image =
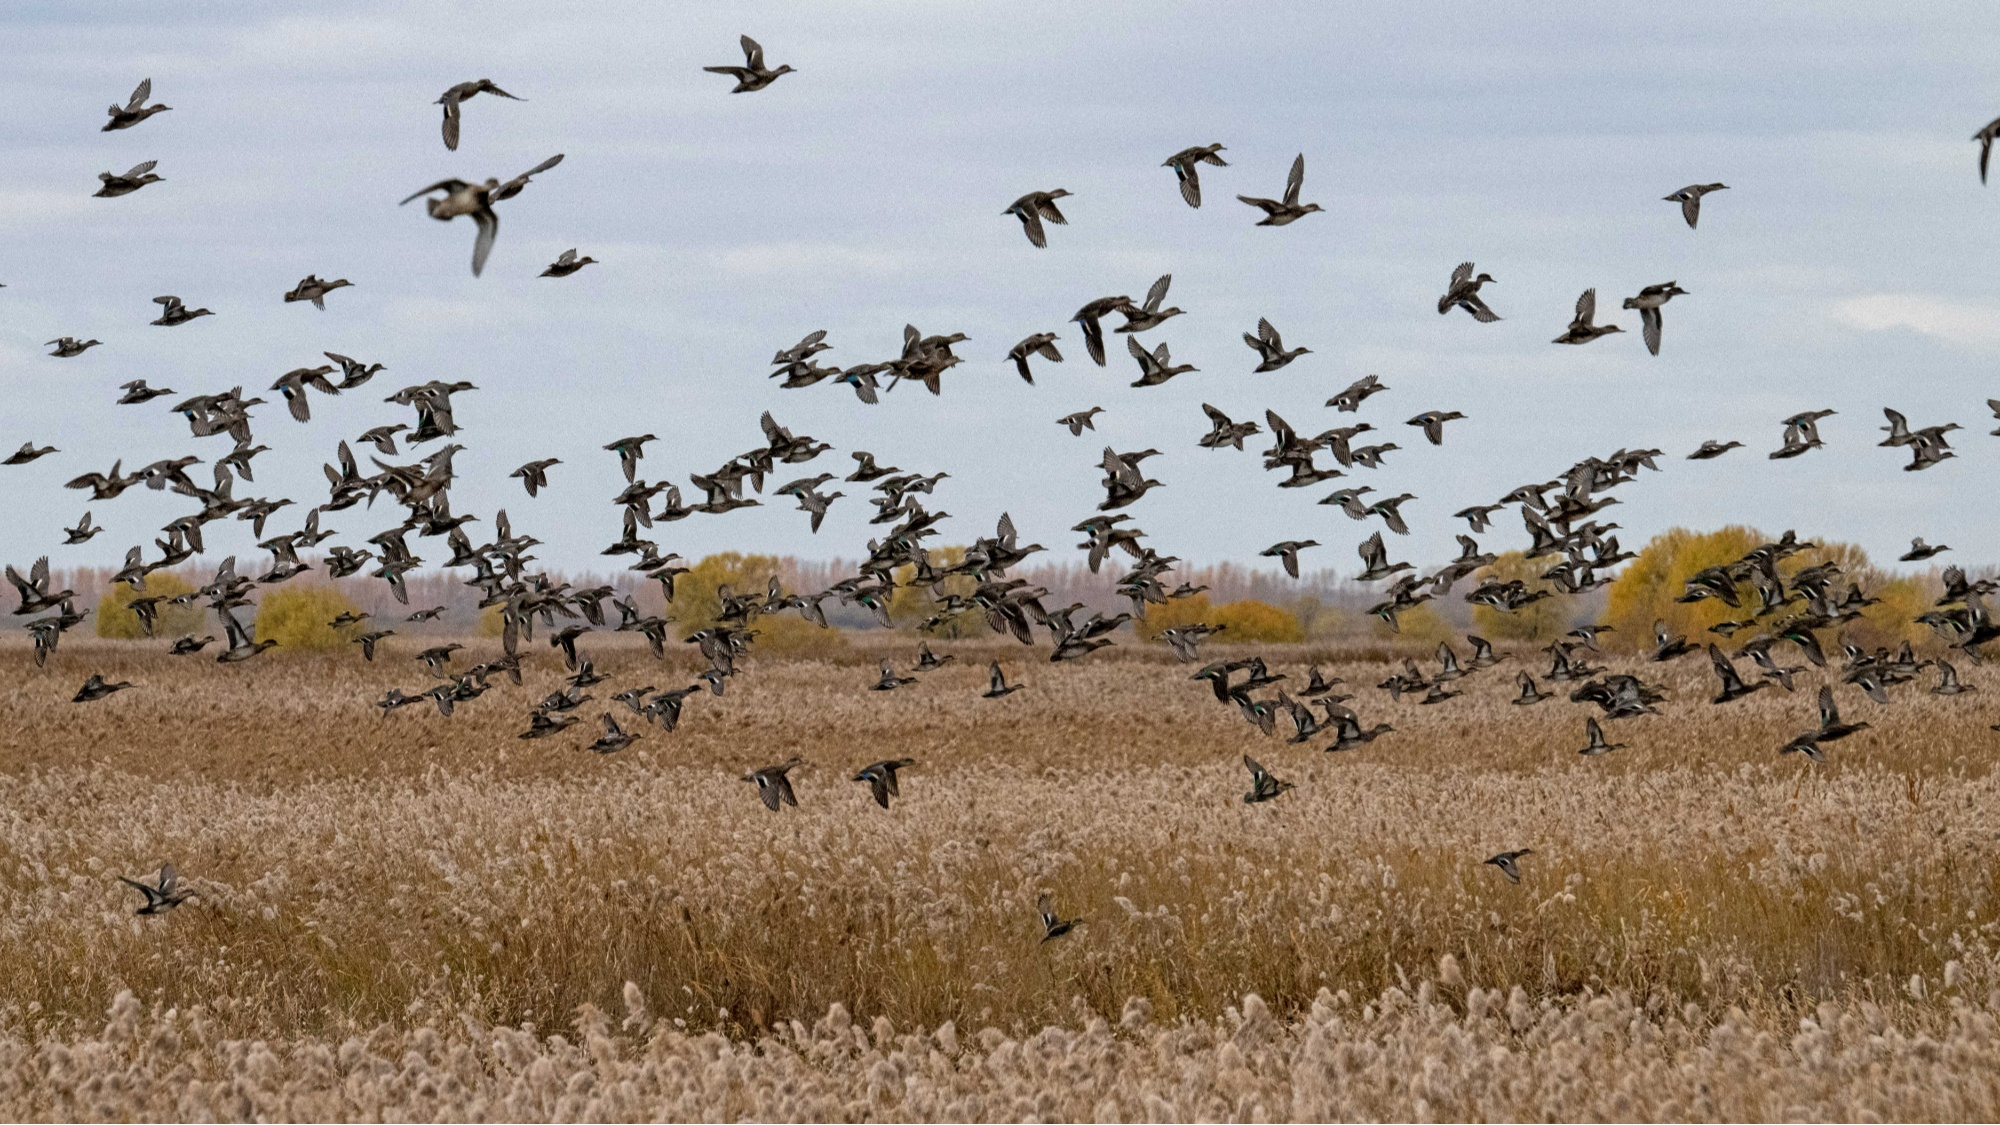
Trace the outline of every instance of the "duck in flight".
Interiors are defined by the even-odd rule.
[[[1910,550],[1900,556],[1898,561],[1907,562],[1922,561],[1933,557],[1938,554],[1951,549],[1948,545],[1931,545],[1926,543],[1922,537],[1912,538]]]
[[[73,698],[72,702],[79,703],[94,702],[104,699],[121,690],[130,688],[135,685],[125,681],[107,682],[100,673],[92,673]]]
[[[1046,893],[1039,895],[1037,907],[1039,917],[1044,927],[1043,943],[1048,942],[1069,933],[1084,920],[1079,918],[1061,919],[1055,909],[1052,896]]]
[[[1044,222],[1066,225],[1067,221],[1054,201],[1072,195],[1067,190],[1058,188],[1052,191],[1033,191],[1017,199],[1002,213],[1014,215],[1021,221],[1028,241],[1037,248],[1046,248],[1047,244]]]
[[[493,204],[518,194],[534,176],[554,167],[564,159],[563,154],[556,154],[528,171],[504,183],[491,177],[479,185],[455,178],[441,180],[406,197],[399,206],[437,192],[444,194],[426,200],[428,214],[435,220],[447,222],[460,216],[471,216],[478,228],[472,260],[473,276],[480,276],[497,235],[498,221]]]
[[[141,892],[144,897],[144,903],[134,912],[138,915],[147,916],[161,914],[178,906],[193,896],[193,892],[180,890],[177,869],[173,863],[169,862],[162,865],[153,882],[149,883],[118,875],[121,882]]]
[[[579,257],[576,249],[572,248],[565,251],[538,276],[545,277],[566,277],[580,270],[585,266],[596,263],[597,259],[587,256]]]
[[[1057,420],[1058,424],[1067,427],[1073,436],[1080,436],[1084,429],[1090,429],[1094,431],[1094,415],[1103,412],[1103,408],[1094,406],[1086,410],[1072,413]]]
[[[1250,771],[1252,779],[1252,788],[1243,797],[1244,804],[1253,804],[1266,802],[1276,798],[1286,791],[1296,787],[1293,783],[1278,779],[1252,757],[1244,755],[1243,760],[1245,767]]]
[[[179,326],[199,317],[214,315],[209,308],[188,309],[180,297],[172,295],[164,295],[153,298],[154,303],[161,305],[163,310],[158,318],[150,322],[153,326]]]
[[[1255,335],[1245,331],[1243,338],[1246,344],[1259,353],[1261,363],[1254,369],[1257,374],[1274,371],[1287,365],[1300,356],[1309,353],[1310,349],[1303,347],[1287,350],[1280,335],[1267,319],[1260,318]]]
[[[17,465],[29,463],[49,454],[59,452],[58,448],[53,446],[37,447],[31,442],[25,442],[21,448],[0,463],[6,465]]]
[[[1520,880],[1518,860],[1533,853],[1533,849],[1520,849],[1497,854],[1482,862],[1486,865],[1495,866],[1510,883],[1518,884]]]
[[[901,758],[881,761],[866,766],[853,777],[854,782],[866,782],[870,787],[872,797],[880,807],[887,809],[891,807],[891,798],[900,797],[898,770],[915,765],[915,759]]]
[[[1142,374],[1140,378],[1132,383],[1132,387],[1147,387],[1160,385],[1181,374],[1197,371],[1196,367],[1190,364],[1174,365],[1169,350],[1169,345],[1163,342],[1150,353],[1135,337],[1128,337],[1128,351],[1139,365]]]
[[[1260,557],[1278,557],[1287,575],[1294,579],[1299,578],[1298,553],[1302,550],[1317,546],[1317,541],[1309,539],[1301,541],[1283,541],[1261,551]]]
[[[1649,353],[1655,356],[1659,354],[1662,324],[1660,308],[1675,296],[1687,294],[1674,281],[1666,283],[1644,286],[1638,295],[1624,300],[1622,308],[1640,310],[1642,321],[1642,336]]]
[[[1814,762],[1821,762],[1825,760],[1820,744],[1842,739],[1869,727],[1867,722],[1843,722],[1835,703],[1831,685],[1822,685],[1818,695],[1819,727],[1796,736],[1780,748],[1780,755],[1798,751]]]
[[[1596,290],[1592,288],[1584,291],[1576,303],[1574,316],[1567,329],[1551,342],[1558,344],[1582,345],[1608,334],[1622,332],[1622,328],[1614,324],[1598,325],[1594,323],[1596,312]]]
[[[1700,211],[1702,197],[1711,192],[1727,189],[1728,185],[1719,183],[1693,184],[1678,190],[1663,198],[1665,202],[1679,202],[1685,222],[1692,229],[1697,227]],[[1982,154],[1982,183],[1984,180],[1984,158]]]
[[[1607,743],[1601,727],[1596,718],[1590,717],[1586,719],[1587,745],[1577,753],[1587,756],[1598,756],[1615,749],[1626,748],[1624,743]]]
[[[324,297],[335,289],[352,286],[352,282],[344,278],[326,282],[313,274],[309,274],[284,295],[284,302],[310,301],[316,309],[324,311],[325,307]]]
[[[764,50],[758,42],[744,34],[740,39],[740,45],[745,55],[746,66],[708,66],[701,68],[706,72],[723,74],[736,78],[737,84],[730,93],[755,92],[768,87],[784,74],[796,72],[790,65],[781,65],[773,70],[765,67]]]
[[[1336,408],[1340,412],[1355,412],[1366,399],[1374,394],[1391,389],[1376,375],[1370,374],[1356,381],[1337,395],[1326,401],[1325,406]]]
[[[1491,323],[1501,319],[1488,307],[1478,293],[1482,285],[1496,280],[1490,274],[1480,273],[1475,277],[1473,273],[1475,263],[1468,261],[1459,264],[1452,274],[1447,291],[1438,301],[1439,315],[1447,314],[1454,307],[1464,308],[1479,323]]]
[[[95,339],[79,340],[73,337],[64,336],[47,342],[43,345],[56,349],[48,354],[54,357],[65,358],[72,358],[80,355],[92,347],[100,345],[101,341]]]
[[[1161,166],[1172,168],[1176,175],[1182,197],[1190,207],[1198,209],[1201,205],[1201,190],[1197,166],[1204,163],[1225,168],[1228,164],[1218,154],[1225,149],[1221,142],[1209,145],[1189,147],[1168,158]]]
[[[762,803],[772,812],[780,811],[781,803],[797,807],[798,803],[789,775],[790,771],[803,764],[805,759],[795,756],[783,764],[763,767],[745,775],[742,780],[755,783]]]
[[[1444,423],[1454,420],[1460,420],[1466,417],[1463,413],[1456,411],[1437,411],[1433,410],[1418,415],[1408,420],[1407,425],[1421,427],[1429,443],[1435,446],[1442,446]]]
[[[1031,385],[1035,382],[1029,364],[1030,357],[1038,355],[1052,363],[1063,363],[1063,358],[1056,346],[1057,334],[1049,332],[1033,333],[1020,341],[1009,350],[1007,358],[1013,362],[1023,381]]]
[[[99,174],[102,186],[92,197],[112,198],[129,194],[153,183],[163,182],[163,178],[151,172],[158,162],[154,160],[148,160],[133,167],[121,176],[106,171]]]
[[[1264,211],[1266,217],[1255,224],[1261,226],[1285,226],[1309,214],[1324,210],[1318,203],[1299,204],[1305,168],[1302,152],[1296,157],[1289,174],[1283,198],[1279,200],[1238,195],[1240,201]]]
[[[458,83],[446,90],[435,103],[443,107],[442,136],[447,149],[454,151],[458,148],[460,135],[461,103],[480,93],[486,93],[513,100],[525,100],[505,91],[486,78]]]
[[[112,104],[108,109],[109,121],[101,128],[102,133],[131,128],[158,113],[168,111],[173,108],[164,104],[145,105],[152,92],[151,78],[145,78],[136,86],[125,105]]]
[[[1136,333],[1148,331],[1183,313],[1179,307],[1162,307],[1172,282],[1172,274],[1164,274],[1156,280],[1149,289],[1143,304],[1135,305],[1128,301],[1117,309],[1126,317],[1126,322],[1115,330],[1120,333]]]

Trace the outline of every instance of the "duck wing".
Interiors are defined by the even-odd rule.
[[[1201,206],[1201,190],[1197,172],[1192,163],[1175,163],[1173,166],[1178,178],[1180,192],[1184,200],[1190,206],[1197,209]]]
[[[478,227],[472,261],[472,271],[475,277],[480,275],[491,251],[497,233],[498,223],[497,214],[490,208],[484,208],[471,215]]]

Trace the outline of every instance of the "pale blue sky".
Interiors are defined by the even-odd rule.
[[[1280,491],[1252,454],[1198,450],[1204,400],[1242,419],[1275,408],[1308,433],[1337,423],[1324,399],[1367,372],[1392,386],[1361,412],[1405,448],[1353,482],[1417,494],[1397,556],[1428,562],[1452,552],[1453,511],[1618,447],[1663,446],[1669,456],[1613,509],[1629,547],[1667,526],[1744,522],[1857,541],[1884,562],[1920,534],[1970,560],[2000,554],[2000,528],[1983,515],[1999,453],[1982,400],[2000,394],[2000,185],[1980,187],[1970,134],[2000,111],[1996,19],[1988,6],[1640,5],[757,4],[716,7],[488,3],[333,7],[9,5],[0,16],[0,330],[0,446],[52,441],[63,454],[1,472],[9,520],[7,561],[112,562],[191,503],[141,489],[104,504],[59,486],[77,473],[190,453],[221,457],[227,439],[193,439],[167,405],[113,406],[117,384],[138,376],[186,395],[269,382],[331,349],[390,365],[360,392],[314,400],[311,424],[259,407],[256,493],[317,502],[336,442],[410,413],[380,400],[414,381],[463,379],[457,511],[507,510],[549,565],[586,568],[618,533],[616,436],[656,432],[641,475],[681,481],[759,443],[759,411],[838,447],[812,467],[846,474],[855,447],[905,468],[952,472],[933,505],[955,513],[939,543],[985,534],[1005,508],[1030,538],[1065,550],[1098,500],[1101,448],[1162,448],[1148,470],[1166,483],[1133,510],[1160,549],[1197,563],[1248,558],[1277,539],[1319,538],[1305,565],[1357,569],[1353,547],[1370,529],[1314,502],[1335,487]],[[905,386],[871,409],[835,384],[784,393],[764,377],[771,352],[826,327],[839,365],[891,357],[905,324],[971,336],[939,399]],[[662,548],[856,556],[871,532],[857,485],[816,535],[787,503],[658,527]],[[1185,314],[1146,337],[1201,371],[1139,391],[1129,357],[1096,369],[1067,318],[1089,298],[1143,290],[1164,271]],[[472,230],[395,203],[436,178],[511,176],[557,151],[569,158],[511,202],[484,278],[468,274]],[[1874,448],[1885,405],[1923,424],[1960,421],[1957,460],[1911,475],[1904,452]],[[1322,215],[1264,230],[1234,194],[1276,195],[1297,152]],[[1495,276],[1493,326],[1433,311],[1452,266],[1469,257]],[[1619,298],[1671,278],[1691,292],[1667,307],[1664,355],[1648,357]],[[442,148],[434,99],[450,84],[482,76],[529,100],[468,102],[460,151]],[[739,32],[800,71],[751,96],[699,67],[738,61]],[[1001,209],[1025,191],[1061,187],[1070,221],[1036,251]],[[1161,161],[1182,146],[1219,140],[1231,167],[1204,170],[1205,207],[1187,209]],[[1585,286],[1628,332],[1580,349],[1550,345]],[[1262,315],[1314,354],[1265,376],[1239,338]],[[106,107],[146,76],[173,111],[119,133],[98,133]],[[1771,463],[1784,415],[1831,406],[1824,451]],[[1068,360],[1022,385],[1003,356],[1016,339],[1056,330]],[[166,180],[129,197],[93,200],[96,175],[150,158]],[[306,272],[353,279],[322,312],[278,300]],[[1727,181],[1692,232],[1662,195],[1692,181]],[[162,292],[219,313],[175,330],[147,326]],[[1432,407],[1466,412],[1437,450],[1401,421]],[[552,455],[551,491],[530,501],[506,473]],[[396,518],[380,505],[328,520],[355,542]],[[535,274],[570,245],[602,262],[559,282]],[[62,334],[106,341],[75,361],[44,358],[39,343]],[[57,545],[86,506],[112,531],[80,549]],[[1053,419],[1101,404],[1100,433],[1073,440]],[[1680,460],[1708,436],[1749,443],[1716,463]],[[212,536],[210,556],[250,550],[247,524]],[[1522,544],[1511,516],[1487,546]]]

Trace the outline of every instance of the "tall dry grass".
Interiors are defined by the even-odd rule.
[[[1876,724],[1816,768],[1774,749],[1813,721],[1810,685],[1717,708],[1695,660],[1645,669],[1674,692],[1669,714],[1610,725],[1629,749],[1581,760],[1583,709],[1563,701],[1510,707],[1512,663],[1471,678],[1465,697],[1431,708],[1359,688],[1362,717],[1399,728],[1366,750],[1334,756],[1262,736],[1159,653],[1119,652],[1054,667],[1016,646],[949,646],[962,660],[898,692],[871,692],[873,648],[833,664],[756,661],[721,697],[691,697],[681,728],[603,758],[582,749],[590,734],[518,742],[528,707],[561,681],[559,657],[531,657],[524,688],[501,685],[446,720],[424,705],[378,718],[368,699],[427,680],[393,638],[376,662],[273,653],[238,667],[108,643],[67,642],[40,673],[8,651],[0,694],[0,1109],[35,1117],[1062,1117],[1977,1116],[1995,1113],[1993,992],[2000,984],[2000,817],[1983,696],[1938,699],[1906,687],[1886,709],[1842,692],[1845,707]],[[612,690],[689,682],[693,658],[588,638]],[[164,917],[134,918],[137,896],[114,881],[173,859],[201,897]],[[796,753],[801,808],[768,814],[739,775]],[[863,763],[916,757],[888,812],[847,779]],[[1245,751],[1300,787],[1269,805],[1243,805]],[[1033,904],[1044,890],[1085,925],[1044,945]],[[97,705],[67,702],[89,670],[139,685]],[[989,652],[1029,689],[999,702],[979,699]],[[1531,846],[1518,887],[1480,861]],[[1332,665],[1352,686],[1382,679],[1384,664]],[[1270,651],[1297,679],[1304,653]]]

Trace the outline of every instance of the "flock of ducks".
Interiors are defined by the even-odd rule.
[[[196,455],[78,475],[67,485],[105,503],[138,484],[186,497],[194,508],[161,528],[154,556],[134,545],[117,575],[148,637],[166,606],[203,606],[222,623],[221,663],[245,663],[274,646],[241,620],[255,590],[319,569],[336,578],[368,573],[407,607],[405,575],[426,564],[458,570],[502,620],[501,654],[461,669],[454,642],[412,654],[437,683],[375,701],[382,715],[425,702],[447,717],[503,683],[521,685],[524,650],[540,629],[571,675],[529,711],[523,740],[567,733],[609,675],[596,671],[583,642],[593,631],[638,632],[663,657],[671,624],[610,585],[580,589],[530,565],[537,542],[496,511],[487,543],[473,542],[474,515],[453,512],[454,396],[478,390],[469,382],[430,381],[405,387],[384,400],[413,413],[353,439],[376,453],[365,473],[346,439],[326,466],[328,497],[302,512],[300,529],[266,537],[266,523],[294,501],[237,494],[254,481],[252,409],[268,401],[237,386],[174,404],[196,439],[230,438],[201,480]],[[791,612],[824,627],[826,601],[863,608],[885,627],[899,581],[927,592],[929,630],[969,618],[1025,645],[1047,640],[1051,662],[1085,659],[1148,610],[1203,591],[1171,577],[1177,558],[1155,550],[1128,510],[1163,484],[1144,469],[1158,449],[1102,452],[1104,502],[1071,529],[1092,573],[1119,558],[1115,588],[1129,612],[1053,606],[1049,591],[1008,573],[1044,546],[1022,543],[1008,515],[953,562],[924,546],[949,514],[926,506],[948,473],[907,471],[852,450],[853,472],[802,474],[832,447],[763,413],[760,443],[689,480],[692,504],[676,482],[638,477],[652,433],[617,438],[602,447],[618,458],[627,486],[614,497],[622,534],[604,549],[672,598],[686,562],[651,539],[659,524],[760,506],[759,494],[793,500],[815,533],[846,483],[868,498],[879,531],[855,573],[820,591],[719,589],[716,618],[684,638],[706,667],[685,685],[633,685],[610,695],[587,749],[607,756],[630,748],[653,727],[672,732],[695,696],[721,697],[754,646],[759,617]],[[1394,629],[1400,613],[1470,583],[1465,600],[1504,612],[1598,588],[1632,555],[1599,517],[1617,487],[1659,467],[1664,451],[1619,449],[1454,513],[1468,524],[1460,556],[1428,574],[1391,559],[1383,534],[1408,535],[1409,492],[1387,497],[1351,480],[1319,501],[1375,528],[1358,546],[1362,581],[1387,584],[1370,612]],[[1833,563],[1779,566],[1811,545],[1791,534],[1689,579],[1681,600],[1719,599],[1743,614],[1713,629],[1756,665],[1749,679],[1715,642],[1695,643],[1657,627],[1652,663],[1706,654],[1724,706],[1764,690],[1792,692],[1805,668],[1779,659],[1792,652],[1876,702],[1935,668],[1937,696],[1974,691],[1951,662],[1841,645],[1837,669],[1820,634],[1835,633],[1874,600]],[[1394,731],[1388,723],[1364,724],[1338,680],[1312,666],[1303,684],[1254,656],[1206,664],[1192,675],[1267,737],[1288,723],[1290,742],[1352,752]],[[1399,447],[1364,419],[1311,434],[1269,410],[1260,424],[1202,405],[1210,428],[1197,445],[1242,454],[1247,440],[1268,433],[1262,464],[1287,489],[1379,470]],[[906,382],[939,394],[967,336],[909,327],[899,356],[839,368],[818,358],[833,347],[820,330],[773,354],[771,375],[788,391],[831,381],[869,403]],[[1663,686],[1591,664],[1603,626],[1582,626],[1547,647],[1547,682],[1572,684],[1568,699],[1601,712],[1585,718],[1583,756],[1623,750],[1602,725],[1658,712]],[[1138,302],[1123,294],[1090,299],[1072,317],[1091,363],[1108,366],[1105,327],[1116,316],[1143,389],[1196,370],[1139,339],[1178,318],[1166,274]],[[496,208],[563,161],[559,153],[509,180],[444,178],[408,196],[437,221],[473,220],[472,274],[485,268],[500,226]],[[205,555],[204,529],[218,521],[248,522],[272,563],[263,575],[240,574],[231,555],[199,589],[180,595],[147,594],[146,575]],[[1467,660],[1446,642],[1428,673],[1410,659],[1378,689],[1434,706],[1464,695],[1474,677],[1515,657],[1473,635]],[[1921,618],[1970,664],[2000,631],[1984,601],[1997,585],[1947,568],[1945,597]],[[46,555],[23,573],[6,566],[40,664],[89,612],[74,609],[75,591],[53,589]],[[297,423],[310,422],[312,396],[355,392],[386,366],[330,352],[270,384]],[[1497,558],[1476,541],[1509,506],[1517,510],[1544,587],[1480,576]],[[1914,472],[1950,459],[1952,423],[1916,427],[1891,409],[1881,446],[1909,451]],[[1869,728],[1841,718],[1830,682],[1818,687],[1817,722],[1777,749],[1822,762],[1827,746]],[[1436,308],[1487,325],[1501,322],[1481,291],[1497,279],[1468,261],[1453,268]],[[332,544],[315,563],[303,554],[338,536],[319,518],[387,497],[404,518],[362,540]],[[1286,227],[1325,208],[1302,200],[1306,158],[1298,154],[1278,198],[1237,195],[1265,227]],[[1031,190],[1006,208],[1034,247],[1046,248],[1070,191]],[[1230,168],[1221,143],[1185,147],[1165,160],[1188,207],[1202,207],[1202,170]],[[459,148],[466,104],[478,96],[526,101],[485,78],[451,85],[438,99],[445,148]],[[1664,305],[1689,292],[1670,280],[1626,298],[1650,354],[1660,354]],[[1243,336],[1260,373],[1276,372],[1308,354],[1265,318]],[[761,44],[742,36],[744,64],[703,67],[736,80],[731,94],[764,91],[794,67],[767,67]],[[743,775],[772,813],[798,805],[796,757]],[[138,914],[162,914],[192,897],[170,862],[150,881],[122,880],[145,897]],[[1598,319],[1597,291],[1584,289],[1557,344],[1587,345],[1624,328]],[[900,797],[899,774],[918,763],[906,757],[870,763],[851,777],[884,810]],[[1028,333],[1004,357],[1032,385],[1035,365],[1065,362],[1055,330]],[[908,690],[951,660],[924,645],[908,670],[884,659],[872,691]],[[1823,448],[1824,409],[1785,418],[1777,460]],[[152,103],[150,79],[109,110],[104,132],[127,131],[172,107]],[[385,657],[396,624],[349,612],[328,624],[356,627],[359,659]],[[149,159],[121,174],[101,173],[96,197],[117,198],[164,181]],[[1296,787],[1246,754],[1249,806],[1275,802]],[[1222,626],[1197,623],[1166,629],[1161,638],[1189,665]],[[1369,374],[1325,402],[1336,414],[1356,414],[1388,385]],[[283,299],[325,309],[327,296],[354,283],[307,274]],[[549,488],[559,457],[536,457],[512,472],[532,501]],[[1465,413],[1430,408],[1406,420],[1435,448]],[[173,328],[219,314],[164,294],[152,325]],[[1728,185],[1698,182],[1665,196],[1696,229],[1704,198]],[[1558,696],[1521,669],[1510,702],[1531,707]],[[1295,579],[1313,537],[1264,548]],[[92,704],[135,686],[92,674],[73,699]],[[1024,689],[992,660],[982,698],[996,702]],[[1038,904],[1045,942],[1075,929],[1045,894]],[[570,249],[540,275],[566,279],[596,260]],[[58,335],[49,355],[72,361],[103,342]],[[117,403],[136,405],[178,392],[132,380]],[[1517,884],[1526,847],[1485,860]],[[1056,420],[1079,438],[1105,408],[1094,406]],[[171,654],[192,657],[217,639],[187,635],[169,640]],[[18,467],[61,451],[29,442],[2,463]],[[1712,460],[1745,444],[1709,439],[1686,459]],[[1982,183],[2000,119],[1976,134]],[[105,531],[86,511],[65,542],[80,544]],[[1950,550],[1914,539],[1907,562]],[[443,606],[412,610],[407,621],[435,620]]]

